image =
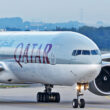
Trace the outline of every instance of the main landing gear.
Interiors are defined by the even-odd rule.
[[[37,102],[48,102],[46,103],[51,102],[55,102],[59,103],[60,101],[60,94],[55,92],[51,92],[53,87],[53,85],[45,85],[45,89],[44,92],[39,92],[37,95]]]
[[[89,87],[88,83],[77,83],[77,99],[73,99],[73,100],[72,104],[73,108],[79,108],[77,107],[84,108],[85,108],[85,100],[83,99],[79,99],[81,95],[82,97],[83,95],[81,92],[82,89],[87,90]]]

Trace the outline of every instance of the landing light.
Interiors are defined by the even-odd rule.
[[[79,91],[80,93],[81,90],[85,90],[89,89],[89,84],[83,83],[85,84],[77,84],[76,88],[78,92]]]
[[[90,89],[89,88],[89,84],[85,84],[84,86],[84,90]]]
[[[79,91],[79,92],[84,89],[84,85],[78,84],[76,87],[77,91]]]

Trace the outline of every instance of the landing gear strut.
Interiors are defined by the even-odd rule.
[[[88,83],[77,83],[77,99],[73,99],[73,100],[72,104],[73,108],[78,108],[79,105],[80,108],[84,108],[85,106],[85,100],[84,99],[80,99],[80,96],[84,96],[83,95],[81,92],[82,89],[87,90],[89,87]]]
[[[60,101],[60,94],[55,92],[51,92],[53,87],[53,85],[45,85],[45,89],[44,92],[39,92],[37,95],[37,102],[55,102],[59,103]]]

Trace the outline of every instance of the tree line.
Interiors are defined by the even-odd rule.
[[[52,31],[68,31],[77,32],[85,35],[94,41],[98,46],[101,50],[110,50],[110,27],[98,27],[100,28],[93,27],[86,26],[82,27],[78,29],[73,28],[67,29],[69,28],[64,28],[56,27],[56,29]]]

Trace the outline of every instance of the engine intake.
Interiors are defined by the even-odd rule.
[[[89,84],[89,88],[90,86],[89,90],[93,93],[97,95],[102,95],[100,96],[104,95],[102,96],[109,95],[110,95],[110,66],[106,66],[104,67],[103,67],[100,73],[96,79]]]

